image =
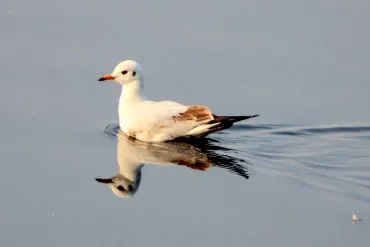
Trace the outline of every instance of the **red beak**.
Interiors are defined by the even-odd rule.
[[[100,78],[99,79],[98,81],[113,80],[115,79],[115,77],[109,74],[108,74],[106,75],[105,75]]]

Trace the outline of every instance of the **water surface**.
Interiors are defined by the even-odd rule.
[[[178,246],[369,246],[370,221],[364,220],[354,226],[351,222],[352,210],[369,219],[370,116],[369,77],[370,53],[369,2],[365,1],[205,1],[87,1],[2,1],[0,16],[1,45],[0,50],[0,137],[0,246],[143,246],[147,245]],[[97,79],[103,74],[110,73],[117,62],[127,58],[137,59],[144,69],[146,95],[153,100],[171,99],[188,104],[206,104],[218,115],[260,114],[259,118],[237,125],[232,129],[210,136],[215,140],[209,148],[184,146],[192,151],[181,156],[177,146],[142,149],[130,146],[139,154],[145,149],[148,156],[141,170],[140,188],[129,198],[117,197],[108,186],[97,182],[94,178],[109,178],[119,174],[120,157],[127,160],[126,151],[118,152],[120,143],[104,132],[106,125],[117,121],[118,86],[112,83],[98,83]],[[168,153],[175,155],[168,161]],[[162,165],[163,159],[171,164]]]

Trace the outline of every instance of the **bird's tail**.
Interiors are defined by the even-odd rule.
[[[213,115],[214,119],[202,125],[195,128],[189,132],[189,137],[196,138],[200,138],[215,132],[229,128],[233,125],[233,123],[244,120],[256,117],[260,115],[239,116],[219,116]]]
[[[231,124],[235,123],[236,122],[252,118],[258,117],[259,115],[240,116],[219,116],[213,115],[214,119],[209,122],[209,124],[214,123]]]

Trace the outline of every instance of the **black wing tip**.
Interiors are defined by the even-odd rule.
[[[257,117],[260,115],[258,114],[254,115],[244,116],[218,116],[214,115],[214,119],[213,122],[236,122],[245,120]]]
[[[254,115],[244,116],[240,116],[230,117],[229,119],[234,122],[242,121],[245,120],[258,117],[259,115],[260,114],[256,114]]]

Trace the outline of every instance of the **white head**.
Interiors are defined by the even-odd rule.
[[[140,185],[141,177],[141,171],[139,170],[135,181],[132,181],[128,179],[121,174],[119,174],[113,177],[109,178],[96,178],[95,180],[100,183],[106,184],[110,186],[114,194],[119,197],[130,197],[134,195],[137,191]]]
[[[115,80],[117,82],[122,85],[127,85],[131,83],[132,82],[136,82],[142,83],[144,78],[143,71],[140,65],[136,62],[132,60],[127,60],[120,62],[115,68],[111,74],[104,75],[104,76],[99,79],[99,81],[111,80]]]

